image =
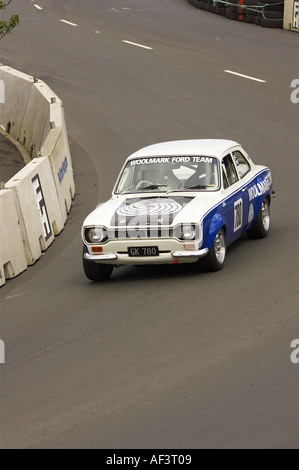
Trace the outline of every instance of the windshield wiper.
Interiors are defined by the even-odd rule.
[[[161,184],[152,184],[138,189],[136,188],[129,190],[125,190],[120,193],[121,195],[126,194],[134,193],[138,193],[144,190],[159,189],[163,187],[167,187],[167,185]]]
[[[159,189],[163,187],[167,187],[167,185],[161,184],[157,185],[159,184],[153,184],[146,186],[139,189],[139,191],[152,189]]]
[[[202,185],[198,184],[196,185],[188,186],[181,189],[206,189],[207,187],[207,185]]]

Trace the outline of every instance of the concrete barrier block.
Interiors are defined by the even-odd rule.
[[[63,141],[65,159],[68,160],[59,168],[60,174],[60,179],[65,177],[64,186],[65,184],[64,190],[66,206],[67,212],[69,212],[71,208],[72,201],[75,195],[75,189],[74,174],[72,164],[72,160],[69,145],[67,133],[65,124],[62,129]],[[66,188],[68,188],[69,198],[67,195]],[[65,170],[65,164],[67,164],[66,172]],[[63,170],[63,176],[61,173]]]
[[[17,207],[16,192],[10,189],[0,190],[0,212],[1,216],[0,233],[0,286],[4,285],[7,279],[15,277],[22,272],[27,269],[27,261],[25,255],[22,234],[19,222]]]
[[[72,164],[64,116],[64,111],[62,102],[44,82],[29,76],[10,67],[0,65],[0,92],[1,114],[0,125],[28,151],[27,165],[5,184],[5,188],[0,193],[1,210],[5,207],[4,218],[1,212],[0,279],[0,285],[4,284],[6,278],[13,277],[25,270],[27,266],[33,264],[49,246],[57,235],[62,231],[75,194]],[[6,223],[7,213],[10,218],[10,224]]]
[[[45,142],[41,150],[42,157],[48,157],[52,168],[53,176],[60,205],[61,212],[65,221],[67,219],[67,215],[70,209],[75,190],[73,175],[72,163],[69,150],[67,138],[65,136],[62,128],[57,128],[55,129],[51,129]]]
[[[43,157],[34,159],[5,184],[5,188],[15,190],[17,197],[17,209],[24,246],[24,251],[28,265],[33,264],[49,246],[53,241],[55,236],[64,228],[64,224],[59,202],[52,174],[50,163],[47,157]]]
[[[49,125],[46,126],[42,138],[42,146],[49,132],[49,129],[53,128],[62,127],[63,125],[62,112],[63,114],[63,107],[62,102],[56,94],[43,82],[38,82],[36,86],[43,97],[48,102],[49,110]]]
[[[30,93],[34,78],[12,68],[4,65],[0,65],[0,79],[2,84],[1,109],[0,125],[2,125],[5,131],[11,134],[15,139],[19,140],[20,133]]]
[[[59,99],[58,101],[51,102],[50,107],[50,127],[53,128],[59,128],[63,127],[64,123],[63,114],[63,107],[62,103]]]
[[[20,133],[19,139],[21,143],[25,148],[31,157],[34,158],[38,156],[44,139],[50,130],[50,114],[49,107],[50,103],[44,95],[40,91],[43,86],[43,82],[39,82],[34,84],[31,89]]]

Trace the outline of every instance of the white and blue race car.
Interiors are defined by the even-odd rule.
[[[263,238],[267,236],[270,228],[270,204],[273,193],[272,173],[268,167],[255,164],[240,144],[234,141],[219,139],[196,139],[164,142],[148,146],[127,157],[113,190],[111,199],[97,206],[84,220],[81,234],[83,242],[83,268],[88,279],[95,281],[107,280],[111,275],[114,267],[127,265],[172,264],[201,262],[210,271],[220,270],[225,263],[226,248],[246,232],[250,238]]]

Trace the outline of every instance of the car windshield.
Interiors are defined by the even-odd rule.
[[[213,157],[203,156],[174,156],[170,157],[149,157],[134,159],[130,160],[123,169],[116,186],[115,193],[118,194],[126,192],[153,191],[185,191],[189,190],[214,191],[219,189],[219,177],[217,159]]]

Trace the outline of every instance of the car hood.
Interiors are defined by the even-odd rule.
[[[199,222],[207,211],[208,211],[216,204],[219,199],[219,192],[200,192],[196,193],[182,193],[157,195],[157,194],[138,195],[128,194],[112,198],[106,202],[99,205],[88,215],[84,221],[84,226],[101,225],[105,226],[106,228],[133,225],[174,225],[178,223]]]

